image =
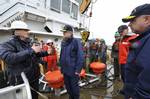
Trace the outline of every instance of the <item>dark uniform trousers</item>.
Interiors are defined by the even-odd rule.
[[[79,80],[79,76],[75,75],[73,76],[69,76],[64,74],[64,81],[67,91],[69,95],[69,99],[79,99],[80,95],[79,96],[80,91],[79,93],[80,88],[78,84]]]

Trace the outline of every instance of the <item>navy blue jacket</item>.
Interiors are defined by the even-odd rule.
[[[62,73],[70,76],[74,75],[76,71],[77,72],[80,73],[83,66],[84,58],[82,46],[80,40],[75,38],[72,38],[66,41],[62,41],[61,46],[60,60],[61,70]]]
[[[22,83],[22,79],[20,75],[22,73],[20,72],[25,72],[26,75],[30,83],[31,82],[37,79],[38,79],[39,75],[40,75],[39,68],[38,64],[41,62],[40,57],[45,56],[49,55],[48,54],[47,52],[43,52],[36,54],[31,48],[30,42],[25,42],[21,40],[20,39],[19,37],[15,36],[12,39],[0,45],[0,58],[5,61],[5,62],[7,65],[8,79],[11,85]]]
[[[150,99],[150,29],[140,35],[132,45],[134,45],[134,48],[130,48],[132,49],[130,50],[127,62],[127,65],[125,67],[125,91],[126,95],[134,97],[132,98],[135,99]]]

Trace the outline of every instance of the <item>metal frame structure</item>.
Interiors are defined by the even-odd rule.
[[[83,80],[80,80],[79,85],[80,87],[82,87],[97,81],[101,79],[97,75],[94,75],[94,74],[86,74],[86,78],[89,78],[86,80],[83,79]],[[41,78],[39,79],[39,84],[43,83],[42,84],[44,84],[42,89],[45,90],[46,86],[48,85],[48,82],[44,80],[45,75],[41,74],[42,75]],[[62,88],[62,89],[56,89],[56,90],[54,89],[55,91],[57,91],[57,92],[54,93],[57,93],[57,94],[55,94],[55,95],[59,96],[59,95],[65,94],[67,91],[65,88]],[[61,91],[58,93],[58,90]],[[53,88],[51,88],[53,90]],[[58,94],[60,94],[58,95]]]
[[[5,88],[0,89],[0,96],[1,98],[0,99],[32,99],[30,87],[29,83],[24,73],[21,73],[21,76],[24,82],[23,84],[18,85],[14,86],[10,86]]]

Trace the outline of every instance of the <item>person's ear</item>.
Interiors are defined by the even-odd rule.
[[[148,23],[150,26],[150,14],[149,16],[147,16]]]
[[[150,25],[150,14],[149,16],[145,16],[145,20],[146,24]]]
[[[14,31],[14,35],[18,35],[20,34],[16,31]]]

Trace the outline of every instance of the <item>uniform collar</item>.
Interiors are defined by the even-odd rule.
[[[137,38],[130,41],[130,42],[133,46],[131,46],[132,48],[140,48],[144,43],[147,38],[150,36],[150,28],[148,28],[145,32],[141,33],[141,35],[138,36]],[[134,46],[134,47],[133,47]]]
[[[150,25],[143,33],[142,32],[140,36],[139,34],[139,37],[143,37],[147,36],[150,32]]]
[[[139,35],[136,39],[130,40],[131,43],[139,40],[145,37],[149,34],[150,34],[150,26],[149,28]]]
[[[64,45],[67,45],[71,43],[73,39],[73,37],[70,38],[66,39],[68,40],[64,40],[62,41]]]

